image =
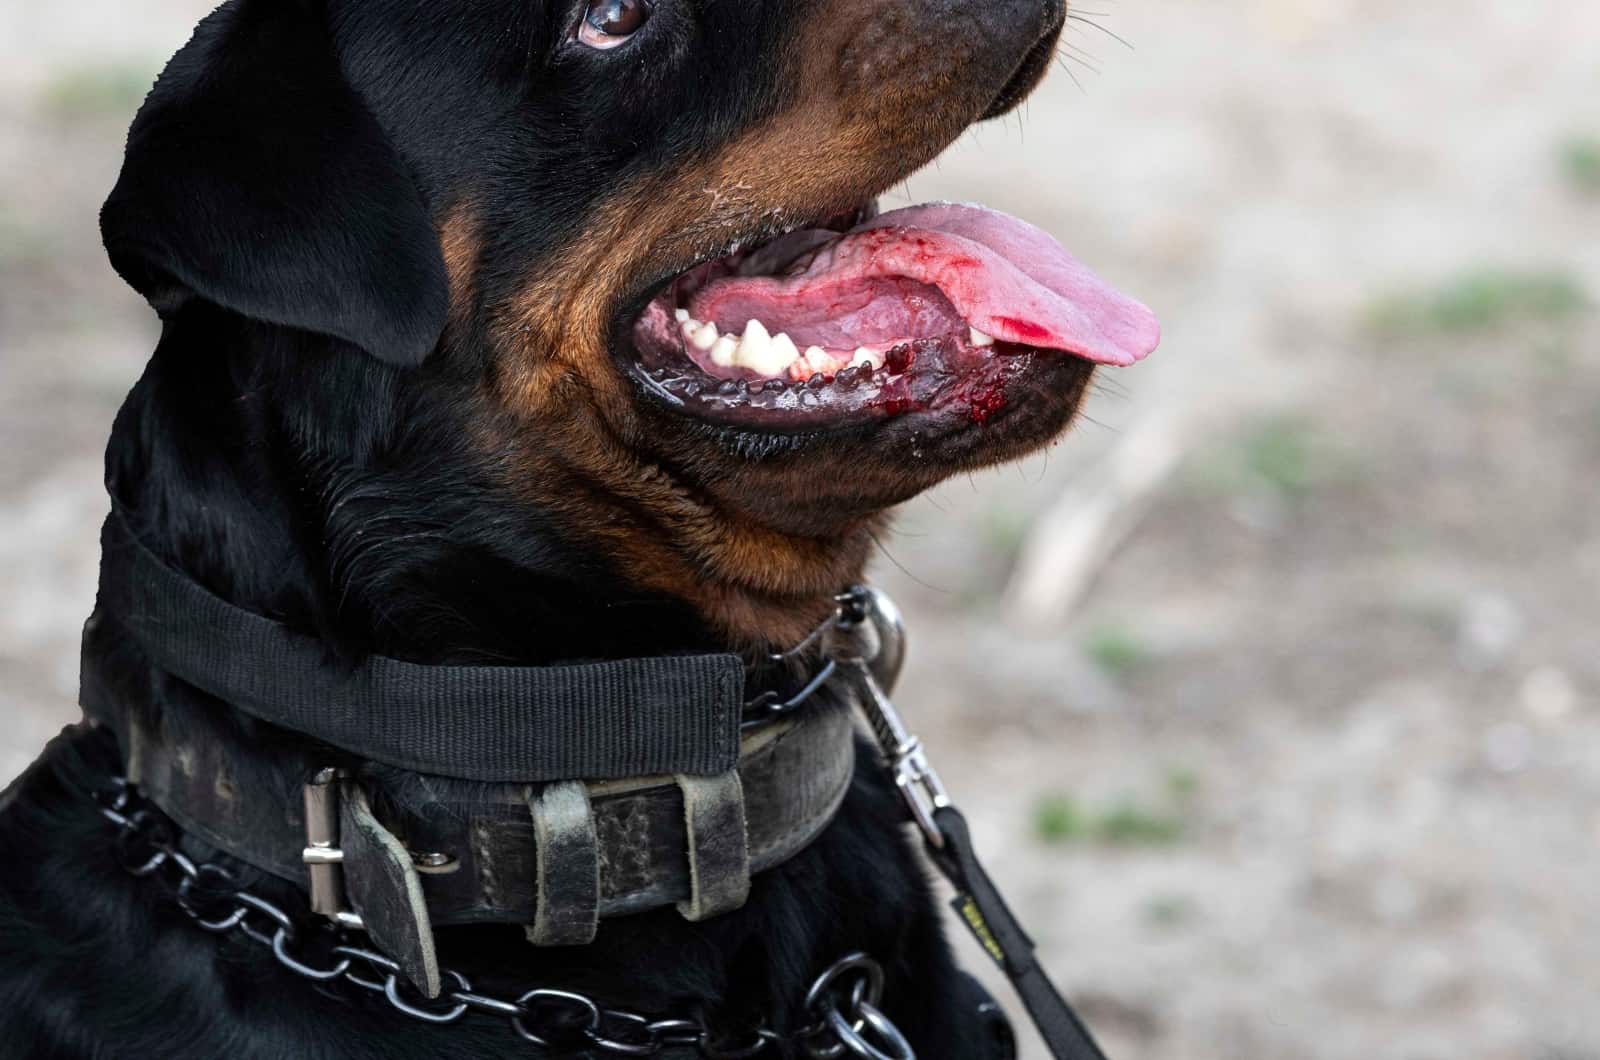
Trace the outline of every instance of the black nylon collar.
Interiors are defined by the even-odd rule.
[[[332,665],[319,641],[219,598],[155,557],[114,509],[102,531],[102,562],[97,620],[109,620],[128,633],[159,668],[263,721],[304,734],[366,759],[425,774],[490,782],[617,779],[660,774],[718,775],[737,767],[745,673],[742,659],[732,654],[656,657],[545,667],[427,666],[376,656],[347,671]],[[92,712],[97,691],[86,682],[82,696]]]

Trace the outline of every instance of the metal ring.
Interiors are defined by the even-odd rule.
[[[522,1009],[514,1003],[485,995],[457,990],[449,994],[450,999],[467,1005],[472,1009],[490,1014],[513,1018],[522,1014]]]
[[[289,939],[288,934],[281,926],[273,936],[271,947],[274,957],[285,967],[303,977],[317,981],[330,981],[345,975],[351,964],[351,958],[341,956],[337,965],[331,969],[318,969],[306,964],[288,953],[287,946]]]
[[[199,866],[195,876],[186,876],[178,883],[176,899],[178,905],[201,929],[215,933],[227,932],[237,926],[249,912],[249,907],[236,902],[233,911],[221,918],[208,919],[195,907],[193,893],[197,884],[202,886],[208,877],[220,878],[224,885],[214,889],[231,901],[235,901],[237,894],[236,880],[227,869],[212,863]]]
[[[361,960],[387,974],[398,974],[401,970],[399,964],[385,955],[372,950],[344,944],[333,947],[332,952],[336,954]]]
[[[129,782],[124,777],[112,777],[109,782],[108,787],[94,793],[92,797],[101,807],[117,811],[124,809],[128,804],[131,795]]]
[[[587,1038],[599,1029],[600,1010],[592,1000],[582,995],[554,989],[535,989],[527,992],[517,999],[516,1003],[523,1012],[511,1018],[514,1028],[520,1036],[531,1043],[547,1048],[552,1047],[552,1043],[529,1030],[524,1022],[533,1012],[528,1008],[531,1002],[547,1002],[573,1004],[579,1006],[578,1011],[587,1013],[587,1026],[573,1028],[574,1032]]]
[[[781,1042],[781,1037],[769,1029],[761,1028],[750,1032],[753,1040],[750,1044],[725,1046],[720,1044],[708,1035],[700,1045],[701,1053],[710,1060],[748,1060],[761,1054],[771,1046]]]
[[[139,879],[150,876],[165,864],[169,855],[170,835],[162,836],[165,826],[149,810],[141,809],[129,815],[117,840],[119,854],[127,855],[131,846],[137,841],[148,845],[152,852],[145,861],[136,866],[123,863],[124,870]]]
[[[885,1052],[874,1045],[833,1006],[828,1007],[826,1018],[832,1031],[847,1050],[859,1057],[869,1060],[916,1060],[914,1051],[894,1023],[871,1003],[862,1002],[858,1010],[865,1024],[891,1052]]]
[[[884,974],[880,965],[864,952],[856,952],[841,959],[827,969],[813,982],[804,999],[804,1008],[808,1011],[815,1009],[827,990],[833,986],[841,976],[852,971],[858,971],[864,976],[867,983],[865,1001],[875,1006],[881,1002],[884,980]]]
[[[296,926],[288,914],[275,905],[247,892],[241,891],[236,893],[235,900],[252,912],[260,913],[275,923],[279,930],[286,932],[292,941],[297,932]],[[264,946],[271,947],[275,936],[266,934],[249,924],[248,915],[240,920],[237,927],[248,936]]]
[[[812,1060],[835,1060],[845,1054],[847,1047],[834,1036],[825,1020],[799,1031],[796,1036],[801,1042],[805,1050],[805,1055]],[[830,1037],[835,1039],[825,1043],[812,1040]]]
[[[182,882],[187,882],[193,880],[198,876],[199,870],[194,861],[174,846],[167,850],[168,861],[177,867],[182,875]]]
[[[346,945],[333,946],[332,952],[337,955],[359,959],[371,967],[379,969],[387,976],[399,975],[401,970],[399,964],[384,955],[368,949]],[[346,981],[371,992],[382,993],[385,987],[384,980],[364,978],[353,971],[346,971],[345,976]]]
[[[254,911],[266,916],[288,932],[292,936],[296,929],[292,918],[283,910],[274,904],[247,892],[240,892],[235,895],[236,900],[245,905]]]
[[[845,1054],[847,1046],[836,1038],[825,1016],[821,1020],[802,1029],[797,1033],[812,1060],[835,1060]],[[859,1012],[861,1005],[865,1003],[869,982],[868,977],[862,976],[855,981],[850,990],[850,1011]],[[851,1021],[852,1030],[859,1033],[865,1025],[864,1017]],[[832,997],[822,998],[829,1011],[837,1010],[837,1003]]]
[[[422,1021],[437,1024],[448,1024],[459,1020],[468,1010],[468,1005],[464,1002],[457,1002],[454,1008],[442,1013],[433,1012],[411,1005],[401,997],[399,976],[390,973],[384,985],[384,996],[394,1008],[412,1017]],[[462,976],[453,970],[445,969],[442,973],[456,979],[458,991],[470,991],[472,985]]]
[[[601,1009],[601,1027],[609,1020],[643,1030],[648,1037],[644,1043],[615,1039],[601,1033],[600,1027],[586,1035],[592,1044],[606,1051],[621,1055],[636,1056],[648,1056],[659,1052],[662,1044],[649,1019],[637,1014],[618,1010]]]
[[[699,1047],[706,1041],[706,1033],[701,1024],[696,1021],[687,1019],[660,1019],[649,1023],[649,1029],[662,1046],[682,1046]]]

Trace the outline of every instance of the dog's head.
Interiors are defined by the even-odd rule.
[[[1013,458],[1054,438],[1070,420],[1096,363],[1129,364],[1153,348],[1157,328],[1144,308],[1109,289],[1036,229],[981,208],[939,204],[877,215],[875,197],[932,158],[972,123],[1011,110],[1045,74],[1065,17],[1064,0],[939,0],[865,5],[845,0],[233,0],[207,21],[160,81],[131,133],[128,163],[102,219],[113,264],[168,316],[200,301],[256,321],[335,339],[393,389],[419,378],[450,393],[464,431],[499,485],[595,544],[634,581],[694,601],[721,629],[782,635],[811,619],[795,607],[857,576],[883,511],[955,472]]]

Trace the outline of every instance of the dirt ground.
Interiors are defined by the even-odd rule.
[[[1164,317],[1165,347],[1138,369],[1104,377],[1080,427],[1058,446],[1024,465],[958,480],[908,507],[876,573],[907,609],[914,645],[901,695],[1055,973],[1117,1056],[1168,1060],[1590,1060],[1600,1052],[1600,488],[1600,6],[1569,0],[1526,3],[1348,0],[1110,0],[1087,11],[1075,26],[1062,67],[1020,116],[970,134],[903,195],[979,200],[1028,216]],[[0,776],[13,774],[74,711],[76,632],[93,594],[101,448],[114,410],[152,347],[149,314],[102,263],[94,222],[140,92],[205,2],[92,3],[0,6]],[[1177,424],[1184,458],[1062,621],[1022,617],[1013,605],[1019,556],[1039,550],[1040,514],[1152,421]]]

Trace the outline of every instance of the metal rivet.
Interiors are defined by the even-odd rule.
[[[459,868],[458,860],[448,853],[438,852],[411,852],[414,865],[420,872],[439,874],[452,872]]]

